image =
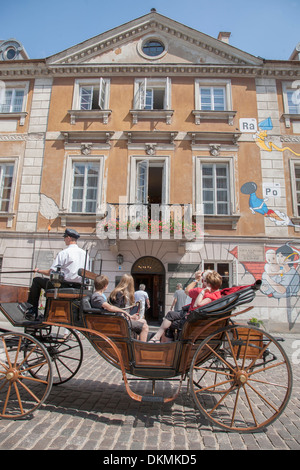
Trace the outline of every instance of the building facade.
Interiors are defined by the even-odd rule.
[[[300,193],[300,67],[298,46],[287,61],[272,61],[253,56],[230,45],[230,33],[221,32],[216,39],[163,16],[153,10],[148,14],[45,59],[31,60],[16,40],[0,42],[0,175],[1,189],[0,232],[1,284],[30,285],[32,273],[6,274],[11,270],[31,270],[36,266],[46,269],[63,245],[62,235],[66,227],[72,227],[81,233],[80,245],[89,251],[92,271],[105,273],[110,279],[109,292],[124,273],[131,273],[137,283],[145,283],[151,302],[150,319],[159,321],[170,307],[177,282],[187,284],[197,269],[214,268],[223,275],[224,286],[251,284],[258,278],[264,281],[255,301],[254,316],[263,320],[266,327],[273,331],[299,331]]]

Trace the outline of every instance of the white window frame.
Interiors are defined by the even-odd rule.
[[[231,89],[232,87],[230,79],[213,79],[209,80],[205,79],[195,79],[195,110],[192,112],[195,116],[195,123],[200,124],[203,119],[210,119],[227,120],[229,125],[233,125],[233,120],[237,112],[233,110],[232,97]],[[224,89],[224,110],[219,110],[217,111],[213,109],[209,110],[205,110],[201,109],[201,94],[200,92],[201,88],[206,88],[211,90],[220,88]]]
[[[297,193],[300,191],[297,191],[296,182],[296,177],[295,172],[296,168],[300,168],[300,159],[291,159],[290,162],[290,167],[291,187],[292,196],[293,214],[296,221],[298,225],[300,221],[300,215],[298,212],[298,205],[300,211],[300,204],[297,203]]]
[[[71,117],[71,124],[75,124],[77,119],[88,118],[103,119],[103,123],[106,124],[108,123],[108,118],[112,111],[109,109],[110,93],[110,79],[99,77],[101,78],[89,79],[76,79],[74,85],[74,89],[72,106],[72,110],[68,110]],[[93,94],[95,88],[99,89],[99,100],[98,98],[99,109],[81,109],[81,90],[85,87],[90,88]],[[92,98],[91,101],[92,104]]]
[[[225,223],[231,224],[231,228],[235,229],[240,216],[237,212],[236,192],[237,190],[235,180],[234,156],[232,155],[224,157],[219,157],[215,158],[200,156],[199,155],[195,157],[195,179],[194,183],[195,205],[195,211],[204,216],[204,222],[213,224],[214,225],[222,225]],[[202,184],[202,164],[228,164],[229,202],[229,214],[211,214],[204,215]]]
[[[81,217],[86,216],[90,216],[95,217],[100,210],[103,199],[103,193],[102,195],[103,187],[104,156],[96,156],[88,157],[68,155],[65,163],[64,174],[62,191],[61,208],[61,213],[68,216],[75,217],[79,215]],[[80,163],[84,164],[91,163],[98,163],[99,167],[99,174],[97,192],[97,203],[96,212],[89,213],[81,212],[72,212],[72,208],[73,182],[73,168],[75,163]]]
[[[165,119],[167,124],[171,124],[171,118],[173,114],[173,110],[171,110],[171,81],[170,77],[160,78],[150,78],[147,77],[135,79],[134,86],[134,104],[133,102],[134,109],[130,111],[133,116],[133,123],[136,124],[139,119]],[[147,90],[154,92],[157,89],[164,89],[164,104],[163,108],[155,109],[146,108],[146,104]]]
[[[143,110],[147,109],[146,106],[146,95],[147,91],[152,91],[156,89],[164,89],[165,92],[164,97],[164,105],[163,109],[167,110],[171,109],[171,79],[168,77],[164,78],[149,78],[137,79],[135,80],[134,95],[135,99],[134,100],[134,109]],[[151,109],[153,110],[153,106]]]
[[[129,189],[129,202],[132,204],[147,204],[146,199],[147,195],[144,195],[144,200],[142,201],[137,199],[138,188],[138,184],[137,180],[138,176],[138,166],[144,161],[146,166],[150,165],[163,167],[162,199],[162,204],[169,204],[170,178],[170,158],[157,156],[153,157],[137,156],[131,156],[130,160],[129,183],[128,181]]]
[[[283,103],[284,109],[283,117],[285,121],[285,125],[287,128],[291,127],[291,122],[300,120],[300,79],[292,82],[282,82]],[[295,100],[294,98],[295,103],[293,103],[296,108],[297,113],[291,112],[289,105],[289,95],[290,93],[294,94]]]
[[[6,211],[0,211],[1,214],[6,214],[11,212],[12,210],[13,203],[14,197],[15,184],[16,174],[16,160],[2,160],[1,158],[0,163],[0,208],[2,204],[2,199],[3,193],[2,195],[3,187],[3,170],[2,172],[3,167],[9,165],[13,166],[12,181],[12,183],[10,189],[10,195],[9,199],[8,208]]]
[[[0,118],[10,116],[16,116],[20,118],[20,125],[24,125],[26,114],[27,116],[26,110],[28,97],[29,87],[29,82],[19,81],[4,81],[0,80]],[[11,109],[2,112],[2,107],[1,105],[5,103],[5,94],[6,90],[13,90],[13,94],[17,90],[23,90],[24,92],[21,110],[15,111]]]
[[[205,175],[203,173],[203,167],[207,165],[212,168],[212,174],[211,178],[213,179],[213,184],[212,188],[202,188],[201,194],[203,206],[205,209],[205,202],[203,199],[203,192],[208,189],[211,194],[212,192],[213,198],[210,203],[215,210],[211,213],[206,214],[204,209],[204,215],[216,215],[214,216],[223,215],[230,215],[231,211],[231,206],[230,183],[230,168],[227,162],[221,162],[201,162],[201,187],[203,184],[203,180],[205,179]],[[227,199],[224,204],[218,200],[217,193],[218,192],[216,176],[216,170],[218,166],[226,167],[226,177],[222,178],[226,181],[226,187],[222,188],[222,192],[226,193]],[[227,212],[217,213],[218,204],[220,202],[222,206],[227,207]]]
[[[12,227],[13,217],[14,219],[15,214],[13,211],[14,207],[14,203],[16,195],[16,184],[18,171],[19,159],[18,157],[14,157],[4,158],[0,157],[0,166],[5,165],[13,165],[13,175],[11,189],[9,202],[8,209],[7,211],[0,211],[0,219],[7,219],[7,227],[10,228]]]

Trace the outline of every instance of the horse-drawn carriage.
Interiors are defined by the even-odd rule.
[[[89,301],[91,294],[85,283],[87,278],[94,279],[96,275],[82,270],[83,283],[81,289],[56,288],[45,292],[46,299],[44,319],[39,322],[26,321],[23,304],[27,298],[27,288],[0,286],[0,310],[14,327],[14,331],[0,329],[0,418],[22,418],[37,409],[46,401],[53,385],[59,385],[73,378],[81,366],[83,349],[79,335],[84,335],[103,358],[121,371],[127,393],[131,398],[140,402],[153,401],[165,403],[175,400],[185,379],[196,407],[210,422],[229,431],[250,432],[261,430],[278,418],[288,403],[292,386],[292,371],[287,355],[278,340],[262,329],[234,322],[232,318],[253,308],[252,305],[241,310],[237,308],[254,300],[259,284],[245,287],[223,296],[219,299],[192,312],[175,340],[168,343],[147,343],[137,340],[131,332],[130,322],[120,314],[104,313],[92,308]],[[155,395],[155,383],[159,380],[177,381],[173,395],[167,397]],[[141,396],[130,388],[131,377],[152,381],[151,393]]]

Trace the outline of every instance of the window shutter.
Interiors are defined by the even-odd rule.
[[[166,80],[165,92],[164,103],[164,109],[171,109],[171,81],[170,77],[167,77]]]
[[[139,102],[138,109],[145,109],[146,105],[146,99],[147,81],[147,77],[140,82],[139,89]]]
[[[137,163],[137,167],[136,188],[136,202],[140,204],[147,204],[148,190],[148,182],[149,166],[149,162],[148,160],[144,160]]]
[[[106,95],[107,83],[101,76],[100,80],[99,89],[99,103],[98,103],[101,110],[104,110],[106,107]]]

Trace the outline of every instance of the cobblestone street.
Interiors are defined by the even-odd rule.
[[[185,382],[177,400],[165,406],[159,403],[140,403],[132,400],[126,393],[120,372],[106,362],[95,352],[86,339],[83,340],[84,350],[84,361],[78,373],[71,381],[59,386],[54,386],[45,404],[34,413],[33,417],[21,420],[0,420],[0,450],[109,450],[180,451],[213,450],[300,450],[300,397],[299,390],[300,380],[299,355],[296,348],[300,343],[299,335],[282,335],[285,339],[283,345],[290,358],[294,376],[293,392],[287,407],[280,417],[264,432],[244,434],[230,433],[220,429],[213,428],[196,410],[191,396],[187,394]],[[131,387],[139,393],[151,386],[145,382],[135,382]],[[160,385],[167,390],[176,386],[168,381]]]

